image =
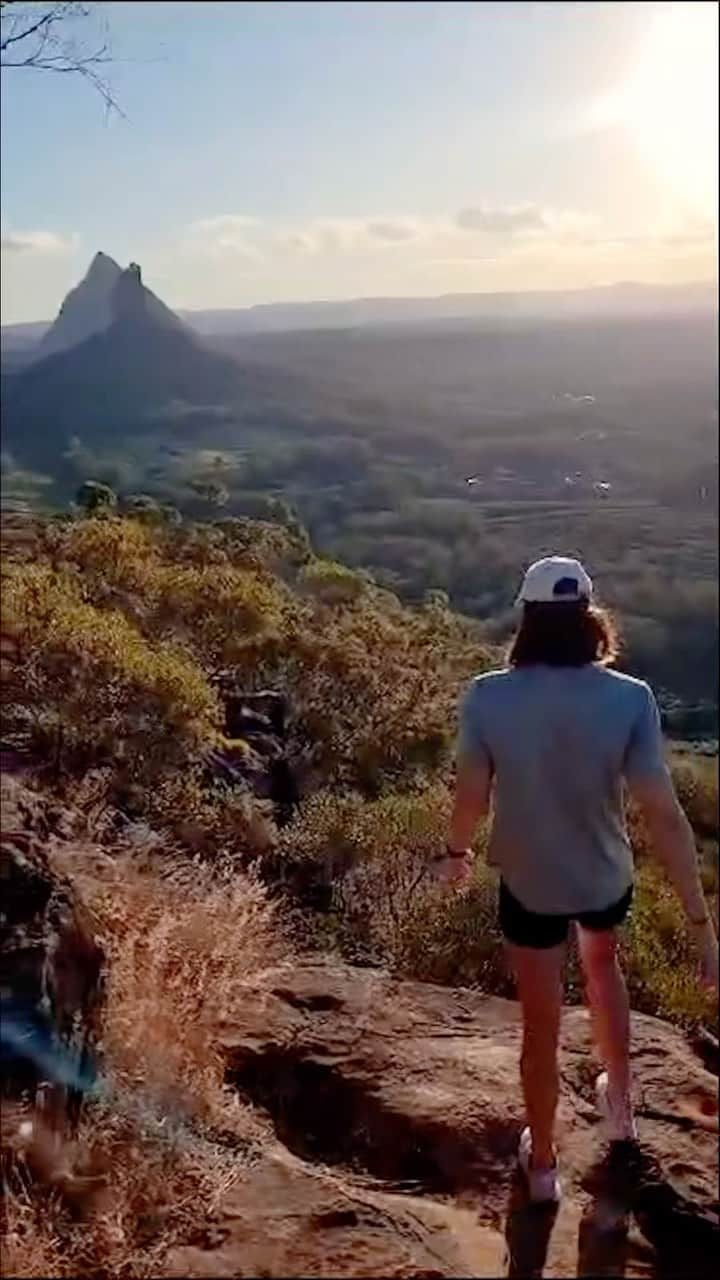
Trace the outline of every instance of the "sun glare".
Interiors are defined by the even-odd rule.
[[[713,214],[717,203],[718,162],[718,8],[714,1],[710,3],[678,3],[661,9],[635,67],[617,100],[618,114],[633,138],[643,160],[651,166],[657,176],[700,213]]]

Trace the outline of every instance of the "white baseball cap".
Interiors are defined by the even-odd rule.
[[[567,603],[583,600],[591,600],[593,593],[593,585],[591,579],[582,565],[578,560],[559,556],[551,556],[537,561],[528,568],[519,594],[516,601],[517,605],[529,603]]]

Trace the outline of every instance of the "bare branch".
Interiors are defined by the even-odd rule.
[[[12,24],[13,30],[9,36],[4,39],[0,39],[0,51],[4,52],[8,47],[14,44],[30,38],[42,29],[57,20],[57,16],[52,10],[42,16],[36,23],[15,34],[14,30],[17,24],[16,16],[14,14]]]
[[[91,18],[91,10],[87,5],[65,0],[50,4],[23,3],[19,0],[0,0],[0,64],[2,68],[29,68],[35,70],[76,75],[86,80],[101,96],[107,109],[123,114],[109,85],[97,69],[112,61],[109,45],[105,41],[95,48],[88,49],[76,38],[74,27],[76,21]]]

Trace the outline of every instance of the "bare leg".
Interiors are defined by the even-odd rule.
[[[607,1070],[609,1089],[614,1098],[623,1102],[629,1101],[631,1080],[629,1054],[630,1032],[629,1004],[626,984],[617,958],[617,939],[615,930],[592,932],[578,927],[580,954],[586,981],[586,988],[597,1049]]]
[[[557,1053],[562,1003],[562,970],[565,954],[565,944],[545,951],[509,945],[509,954],[516,977],[523,1016],[523,1045],[521,1063],[521,1073],[527,1118],[532,1136],[533,1166],[537,1168],[553,1167],[555,1157],[553,1137],[559,1089]]]

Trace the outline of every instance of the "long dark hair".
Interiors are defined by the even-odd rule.
[[[542,664],[557,667],[578,667],[594,663],[609,665],[616,660],[619,650],[619,639],[614,623],[605,611],[583,600],[578,602],[528,603],[523,606],[522,621],[508,651],[508,664],[514,667]]]

